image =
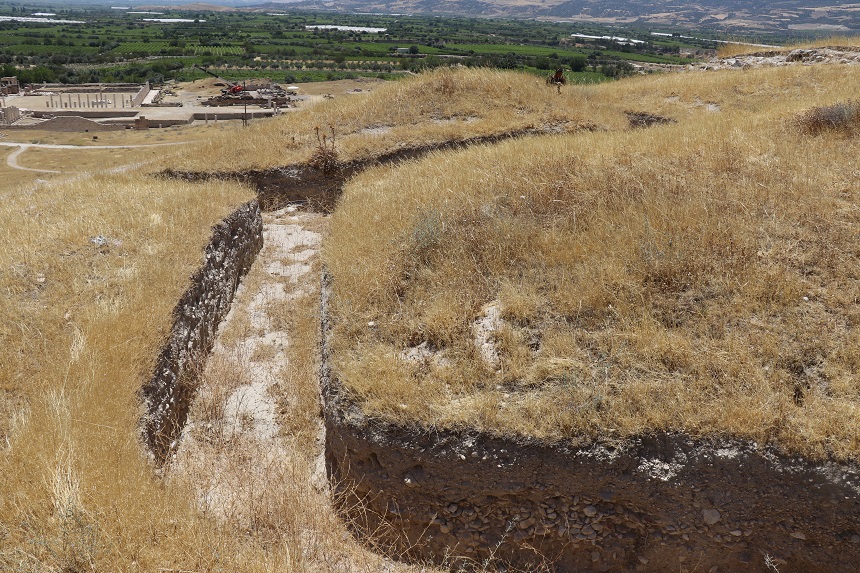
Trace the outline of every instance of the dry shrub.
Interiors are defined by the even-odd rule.
[[[839,132],[853,134],[860,130],[860,101],[838,102],[832,105],[813,108],[800,115],[796,120],[799,129],[808,134],[815,135],[825,132]]]
[[[330,134],[320,133],[320,129],[317,125],[315,129],[317,144],[308,163],[317,170],[322,171],[324,175],[330,176],[336,173],[340,168],[340,163],[336,147],[335,126],[329,126]]]

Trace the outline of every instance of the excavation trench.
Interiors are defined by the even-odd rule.
[[[336,172],[325,173],[307,164],[297,164],[262,170],[248,170],[237,172],[208,172],[169,170],[161,172],[162,176],[190,181],[233,180],[248,184],[256,190],[259,202],[264,211],[274,211],[289,205],[301,205],[310,210],[327,214],[333,210],[347,180],[369,167],[394,163],[423,156],[433,151],[454,150],[482,144],[491,144],[518,137],[563,133],[565,126],[550,126],[543,128],[524,129],[499,134],[411,147],[403,147],[372,158],[343,162]],[[584,130],[595,130],[596,126],[589,124],[577,127]]]
[[[218,329],[228,312],[237,289],[263,246],[263,227],[262,212],[271,212],[298,205],[311,212],[328,213],[332,211],[347,179],[368,167],[419,157],[435,150],[456,149],[479,144],[492,143],[516,137],[556,132],[554,128],[521,130],[496,135],[401,149],[368,160],[344,162],[336,172],[327,174],[306,164],[293,165],[275,169],[234,172],[194,172],[166,170],[160,176],[196,182],[212,180],[235,180],[249,184],[257,191],[258,199],[242,206],[215,227],[202,266],[191,278],[191,285],[174,308],[171,332],[157,359],[153,377],[140,389],[145,412],[141,422],[143,440],[158,464],[163,464],[175,447],[185,425],[199,376],[212,350]]]
[[[479,566],[513,564],[526,570],[544,564],[557,571],[789,571],[854,572],[860,559],[860,470],[856,465],[813,461],[783,455],[771,447],[730,439],[701,440],[681,434],[648,434],[624,441],[576,447],[465,430],[396,426],[369,417],[347,397],[328,363],[328,278],[322,288],[322,342],[321,387],[325,433],[325,469],[338,508],[358,539],[389,549],[404,559]],[[205,262],[175,310],[173,332],[158,359],[154,377],[141,391],[148,411],[142,422],[145,441],[159,463],[169,458],[185,425],[197,377],[214,344],[216,332],[241,281],[262,246],[263,214],[256,200],[240,208],[214,229]],[[325,212],[332,210],[344,179],[370,164],[417,156],[417,150],[346,167],[335,181],[317,178],[305,167],[239,174],[168,174],[194,180],[228,176],[254,183],[265,211],[296,202]],[[279,457],[281,450],[273,447],[268,453]],[[275,435],[265,426],[262,437]]]
[[[174,309],[172,331],[158,356],[152,377],[140,390],[145,409],[141,424],[143,440],[159,465],[164,462],[177,440],[186,422],[189,407],[194,395],[195,382],[214,344],[219,325],[229,311],[236,291],[263,245],[261,210],[256,200],[243,205],[214,227],[211,239],[205,250],[205,262],[191,278],[191,284]]]

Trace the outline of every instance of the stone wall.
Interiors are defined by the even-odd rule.
[[[149,93],[151,89],[149,82],[146,82],[132,99],[130,107],[137,107],[142,103]]]
[[[106,109],[95,111],[79,109],[63,111],[50,109],[43,111],[36,110],[32,112],[32,116],[38,118],[45,118],[49,119],[59,117],[76,117],[94,119],[121,118],[133,118],[140,112],[132,110],[120,110]]]
[[[174,309],[171,334],[158,356],[153,376],[141,390],[145,411],[142,421],[143,439],[159,464],[166,460],[184,424],[193,395],[195,378],[201,370],[214,343],[218,326],[226,315],[241,280],[250,268],[263,243],[261,210],[256,200],[242,206],[214,228],[211,240],[206,249],[204,265],[191,277],[191,284]]]
[[[103,124],[78,116],[63,116],[49,119],[42,122],[20,127],[23,129],[42,130],[60,132],[100,132],[122,130],[124,126],[113,124]]]
[[[21,114],[19,108],[12,106],[4,108],[0,108],[0,118],[4,124],[9,124],[13,123],[21,118]]]
[[[478,565],[508,563],[530,571],[550,562],[552,571],[585,573],[595,571],[810,572],[857,572],[860,562],[860,467],[816,462],[781,455],[772,448],[732,439],[696,440],[682,434],[652,434],[614,444],[598,443],[584,448],[488,435],[475,431],[395,426],[370,420],[346,398],[327,361],[327,287],[324,283],[322,392],[326,431],[326,464],[339,506],[357,537],[388,548],[405,559],[430,560],[450,565],[459,561]]]

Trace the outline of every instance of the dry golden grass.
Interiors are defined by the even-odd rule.
[[[770,443],[808,455],[860,460],[860,394],[857,383],[860,300],[856,227],[860,216],[857,162],[858,140],[833,131],[810,137],[795,128],[797,117],[811,107],[851,99],[860,70],[830,66],[652,77],[586,89],[579,97],[617,108],[635,100],[638,108],[677,119],[677,124],[646,129],[526,139],[459,153],[441,153],[411,165],[370,170],[352,180],[334,217],[324,256],[334,278],[335,368],[351,395],[371,414],[392,420],[446,426],[472,426],[499,433],[578,441],[623,437],[653,430],[677,430],[699,435],[732,435]],[[491,301],[501,302],[503,324],[493,333],[499,363],[483,360],[476,347],[473,325]],[[436,357],[408,360],[403,351],[425,342],[440,351]]]
[[[15,148],[0,148],[0,180],[2,180],[2,186],[0,186],[0,198],[4,197],[8,191],[36,184],[37,180],[48,180],[53,178],[55,174],[46,173],[16,169],[8,166],[6,162],[7,157],[15,150]]]
[[[88,146],[111,145],[147,145],[180,141],[190,141],[202,139],[210,136],[211,128],[222,123],[209,126],[202,126],[174,127],[162,129],[134,130],[127,129],[99,132],[59,132],[35,129],[16,129],[3,131],[2,142],[11,142],[74,145]]]
[[[170,324],[170,311],[202,258],[202,247],[209,239],[209,227],[250,194],[234,185],[212,184],[205,187],[152,179],[139,172],[118,176],[90,178],[20,190],[6,190],[2,207],[0,286],[0,390],[24,405],[10,423],[13,427],[0,456],[0,570],[13,571],[155,570],[174,567],[190,570],[210,570],[227,554],[238,560],[240,541],[193,514],[183,492],[166,488],[154,474],[140,447],[137,424],[140,411],[136,392],[151,369],[157,349]],[[99,247],[89,239],[102,234],[109,242]]]
[[[515,141],[368,172],[350,186],[326,253],[336,278],[338,372],[369,411],[395,419],[555,437],[624,435],[648,428],[680,428],[696,433],[722,432],[777,441],[796,451],[856,459],[858,341],[856,300],[857,140],[838,133],[802,134],[792,126],[804,110],[850,100],[857,73],[848,68],[799,68],[639,78],[609,86],[565,88],[560,96],[530,76],[477,70],[443,70],[375,90],[370,97],[343,98],[246,129],[208,128],[215,138],[158,165],[212,171],[279,166],[311,157],[315,126],[335,125],[342,159],[363,158],[396,148],[550,125],[572,132],[593,123],[606,131]],[[248,527],[247,508],[222,521],[204,513],[189,484],[157,477],[138,443],[139,389],[170,326],[170,312],[201,258],[211,225],[252,194],[234,183],[195,185],[149,177],[140,171],[17,187],[4,178],[0,206],[0,548],[0,569],[14,571],[320,571],[373,570],[376,559],[336,548],[343,531],[308,488],[308,461],[316,440],[317,308],[313,291],[272,320],[291,333],[287,398],[281,404],[297,456],[276,468],[234,458],[231,472],[264,472],[284,488],[251,499],[253,527]],[[488,301],[500,302],[504,324],[493,334],[499,366],[485,365],[472,344],[472,322]],[[678,124],[628,131],[624,111],[649,112],[677,120]],[[405,363],[398,352],[426,340],[444,353]],[[100,234],[108,239],[103,247],[89,241]],[[208,403],[213,417],[224,404]],[[216,375],[240,375],[225,366]]]
[[[17,162],[20,166],[31,169],[54,171],[65,173],[89,173],[104,169],[106,165],[115,165],[130,164],[142,161],[149,161],[161,157],[165,150],[161,147],[151,147],[147,148],[87,149],[71,149],[30,148],[19,156]]]
[[[561,130],[576,131],[586,126],[622,126],[625,121],[624,117],[588,98],[588,91],[564,89],[560,95],[547,87],[541,78],[510,72],[467,69],[440,69],[420,77],[391,83],[375,88],[371,94],[350,96],[325,101],[299,113],[287,113],[272,121],[261,122],[247,129],[238,128],[185,151],[183,159],[171,162],[170,166],[176,169],[211,171],[231,171],[277,167],[309,160],[317,143],[314,130],[318,126],[326,132],[329,125],[336,129],[341,160],[363,159],[401,148],[503,133],[529,128],[555,127]]]
[[[171,129],[138,131],[134,130],[122,130],[98,133],[54,132],[39,130],[9,130],[2,133],[2,142],[8,142],[80,146],[80,149],[31,148],[18,155],[16,162],[24,170],[7,165],[7,156],[19,150],[14,147],[0,147],[0,179],[3,183],[0,189],[0,198],[8,191],[47,181],[66,178],[68,174],[87,174],[158,160],[173,153],[175,148],[161,144],[181,144],[211,137],[216,130],[220,131],[224,125],[187,128],[183,130]],[[110,150],[88,148],[107,145],[136,145],[153,147],[121,148]]]

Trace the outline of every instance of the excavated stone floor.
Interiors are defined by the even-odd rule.
[[[304,261],[317,254],[321,234],[303,228],[306,222],[320,216],[297,213],[289,208],[264,215],[264,246],[236,295],[230,312],[222,324],[195,398],[190,409],[189,416],[171,466],[171,473],[195,476],[195,486],[201,508],[212,515],[248,526],[254,518],[252,514],[262,501],[273,475],[281,474],[291,457],[290,444],[281,436],[278,419],[279,401],[286,390],[282,382],[288,363],[286,353],[289,342],[287,331],[274,323],[269,313],[272,303],[286,303],[306,294],[302,279],[311,269]],[[325,475],[316,477],[321,488]]]
[[[390,573],[420,570],[373,554],[353,540],[334,512],[324,464],[324,431],[322,419],[316,416],[313,451],[307,451],[307,443],[286,434],[283,425],[291,407],[299,407],[296,384],[311,384],[318,397],[318,379],[302,380],[293,375],[289,358],[290,333],[286,318],[295,302],[303,297],[319,298],[319,273],[316,261],[327,218],[292,205],[263,215],[264,246],[236,294],[230,312],[219,328],[218,336],[191,407],[179,443],[167,465],[169,479],[188,484],[195,493],[200,510],[218,520],[231,523],[247,531],[277,531],[282,544],[300,547],[299,569],[350,573],[380,571]]]

